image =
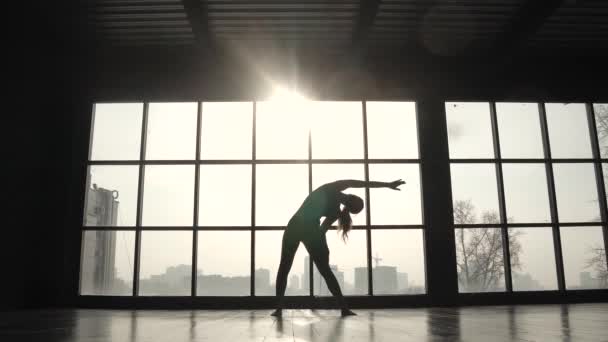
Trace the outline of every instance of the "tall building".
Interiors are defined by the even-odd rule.
[[[309,293],[310,293],[310,258],[309,256],[305,256],[304,261],[304,271],[302,275],[301,288],[304,292]]]
[[[116,251],[116,231],[91,231],[86,234],[83,240],[82,252],[81,283],[81,293],[96,294],[112,294],[116,279],[115,259]],[[117,191],[99,188],[94,183],[91,187],[89,182],[87,186],[85,221],[85,226],[117,226],[117,221],[119,204]]]
[[[392,294],[397,293],[397,268],[393,266],[376,266],[373,270],[373,290],[374,294]]]
[[[298,275],[294,275],[296,274],[290,276],[289,285],[288,287],[293,290],[297,291],[300,290],[300,283]]]

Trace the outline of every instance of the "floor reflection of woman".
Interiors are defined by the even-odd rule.
[[[376,188],[388,188],[399,191],[399,186],[405,183],[401,179],[389,183],[372,181],[367,182],[355,180],[340,180],[320,186],[310,194],[290,220],[284,232],[282,241],[281,258],[276,281],[276,295],[278,299],[278,307],[271,315],[281,317],[283,301],[287,284],[287,278],[300,242],[302,242],[316,265],[319,272],[325,280],[328,288],[333,295],[338,298],[342,316],[354,315],[355,313],[348,309],[341,291],[339,284],[329,266],[329,251],[326,240],[325,234],[335,221],[338,220],[338,228],[345,242],[352,227],[351,213],[356,214],[363,210],[364,202],[360,197],[341,192],[349,188],[361,188],[365,187]],[[325,218],[319,227],[319,222],[322,217]]]

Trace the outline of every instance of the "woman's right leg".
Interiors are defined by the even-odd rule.
[[[281,316],[281,311],[283,304],[283,299],[286,291],[288,274],[292,266],[295,255],[300,242],[292,231],[290,231],[288,227],[283,234],[281,256],[279,267],[277,274],[276,282],[277,310],[271,315],[277,316]]]
[[[329,251],[326,240],[325,235],[322,232],[317,238],[308,240],[304,242],[306,247],[320,274],[325,280],[327,287],[332,294],[337,298],[342,311],[342,316],[354,315],[354,313],[348,309],[338,282],[329,265]]]

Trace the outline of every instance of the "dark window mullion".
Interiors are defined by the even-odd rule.
[[[87,156],[87,160],[90,162],[92,158],[93,142],[95,125],[96,111],[97,107],[97,103],[94,103],[92,107],[92,114],[90,123],[89,140],[89,144]]]
[[[504,186],[502,168],[500,142],[495,102],[490,102],[490,110],[495,158],[495,169],[497,181],[497,186],[499,206],[499,214],[501,226],[501,232],[503,247],[503,260],[505,279],[506,292],[512,292],[512,279],[511,274],[510,251],[507,222],[507,218],[505,201]]]
[[[547,182],[549,194],[550,209],[552,221],[553,238],[556,267],[556,271],[558,279],[558,287],[559,291],[565,291],[565,282],[562,251],[561,246],[561,240],[559,218],[557,208],[557,202],[555,188],[554,175],[551,158],[551,151],[547,120],[544,102],[538,104],[544,152],[546,160],[545,165],[547,177]]]
[[[312,138],[311,129],[309,126],[308,137],[308,187],[309,195],[312,191]],[[313,263],[312,258],[309,257],[309,295],[314,297],[314,280]]]
[[[255,227],[256,221],[255,213],[256,209],[255,203],[256,199],[256,120],[257,102],[253,101],[252,106],[253,113],[252,114],[252,165],[251,200],[251,234],[250,257],[250,296],[255,296],[255,251],[256,231]]]
[[[202,102],[197,102],[197,121],[195,158],[196,162],[195,167],[194,194],[194,202],[193,225],[192,261],[191,280],[191,294],[194,298],[197,294],[197,284],[198,280],[197,277],[198,235],[197,226],[198,228],[199,214],[199,208],[200,164],[200,155],[202,140],[201,142],[202,108]]]
[[[145,167],[143,161],[145,160],[146,152],[147,133],[148,115],[149,103],[145,101],[143,108],[142,125],[140,149],[139,168],[138,190],[136,214],[136,227],[134,259],[133,286],[133,296],[138,296],[139,288],[139,282],[141,247],[141,228],[142,224],[143,202],[144,189]]]
[[[366,208],[366,242],[368,274],[368,294],[373,297],[373,276],[372,251],[371,220],[370,197],[370,191],[369,187],[365,187],[365,195],[367,203]],[[369,167],[368,146],[367,123],[367,118],[366,101],[362,101],[363,130],[364,150],[364,173],[365,181],[369,183]]]

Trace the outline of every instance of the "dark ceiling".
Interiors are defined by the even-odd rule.
[[[296,51],[300,54],[308,53],[325,56],[359,53],[373,56],[398,54],[404,51],[430,54],[436,56],[453,56],[477,54],[496,54],[507,50],[530,54],[562,53],[567,54],[593,53],[606,50],[608,43],[608,1],[598,0],[559,1],[547,0],[294,0],[93,0],[88,11],[88,23],[97,46],[132,47],[150,46],[166,48],[181,46],[195,47],[216,51],[222,49],[262,53]]]

